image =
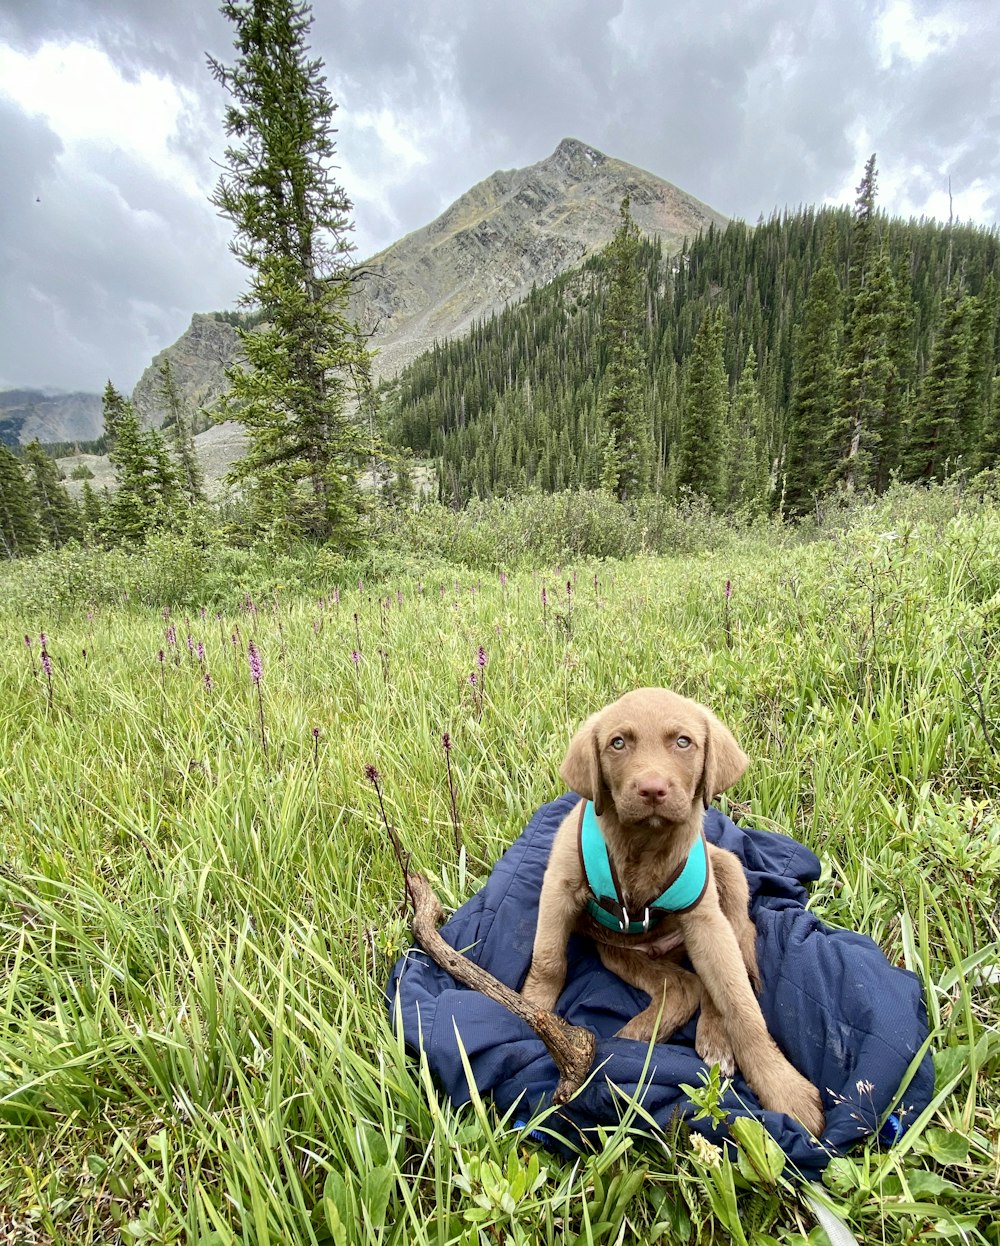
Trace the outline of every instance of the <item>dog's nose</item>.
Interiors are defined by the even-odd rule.
[[[638,791],[640,798],[649,803],[654,804],[666,798],[668,794],[668,787],[665,780],[657,776],[650,776],[639,780]]]

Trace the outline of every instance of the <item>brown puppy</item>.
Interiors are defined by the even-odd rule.
[[[734,855],[712,845],[701,855],[703,812],[712,798],[738,781],[748,761],[729,731],[703,706],[663,689],[650,688],[633,691],[586,720],[573,739],[559,773],[571,788],[591,803],[603,839],[617,895],[597,905],[587,877],[581,835],[585,804],[571,811],[556,833],[544,879],[531,967],[521,994],[532,1003],[551,1010],[565,985],[567,940],[575,928],[595,939],[602,961],[615,975],[652,996],[650,1005],[619,1031],[620,1036],[644,1041],[665,1039],[701,1008],[695,1047],[702,1058],[732,1074],[735,1061],[764,1108],[793,1116],[819,1137],[825,1120],[818,1090],[792,1067],[768,1034],[753,988],[758,982],[754,928],[748,914],[749,892],[741,864]],[[679,880],[681,908],[642,922],[650,908],[672,908],[667,884],[683,870]],[[698,976],[679,968],[682,944]],[[636,933],[620,933],[615,924]]]

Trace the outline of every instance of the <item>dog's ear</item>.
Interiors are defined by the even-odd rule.
[[[706,809],[715,796],[733,786],[743,774],[748,764],[748,759],[729,730],[706,708],[705,713],[708,730],[706,739],[705,762],[702,783],[702,797]]]
[[[599,712],[586,719],[572,739],[559,771],[560,775],[571,789],[593,803],[596,815],[603,813],[605,796],[608,790],[604,781],[600,763],[600,753],[597,731]]]

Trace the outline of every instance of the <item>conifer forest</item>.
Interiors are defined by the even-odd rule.
[[[673,257],[647,239],[634,247],[641,419],[633,442],[613,434],[604,413],[615,339],[608,331],[622,232],[607,251],[476,327],[466,338],[438,345],[405,370],[385,399],[390,437],[437,463],[441,500],[460,506],[473,497],[617,485],[621,467],[648,436],[653,449],[648,488],[672,498],[701,493],[718,508],[806,514],[821,495],[843,485],[882,493],[892,479],[926,483],[995,466],[1000,450],[998,402],[998,236],[982,228],[886,218],[874,208],[875,165],[869,161],[854,209],[803,209],[751,225],[736,221],[691,240]]]

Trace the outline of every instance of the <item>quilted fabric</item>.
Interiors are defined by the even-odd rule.
[[[828,1127],[819,1145],[791,1117],[764,1111],[738,1073],[722,1105],[732,1113],[757,1115],[803,1177],[815,1177],[830,1159],[875,1131],[929,1030],[921,987],[915,975],[890,965],[874,941],[857,933],[829,928],[804,908],[807,884],[819,878],[819,859],[789,836],[739,827],[713,807],[705,813],[706,838],[739,856],[747,872],[763,987],[759,1000],[770,1032],[792,1063],[822,1091]],[[468,1101],[469,1090],[455,1033],[460,1035],[478,1091],[523,1118],[548,1101],[558,1079],[554,1063],[535,1032],[500,1005],[460,985],[418,949],[412,949],[395,964],[386,990],[389,1006],[412,1050],[423,1048],[436,1081],[457,1105]],[[624,1099],[640,1091],[643,1109],[664,1127],[678,1114],[690,1119],[695,1110],[679,1084],[697,1085],[705,1066],[694,1050],[695,1019],[664,1044],[656,1044],[644,1076],[648,1047],[613,1035],[650,1000],[604,968],[591,942],[574,935],[569,944],[569,972],[556,1010],[570,1022],[591,1029],[597,1035],[596,1076],[545,1126],[585,1147],[588,1128],[618,1123]],[[440,930],[444,938],[509,986],[519,990],[530,966],[541,883],[555,829],[579,798],[572,793],[542,807],[494,869],[487,883]],[[904,1128],[932,1098],[934,1077],[931,1056],[926,1053],[896,1110]],[[703,1120],[691,1124],[718,1143],[726,1134]]]

